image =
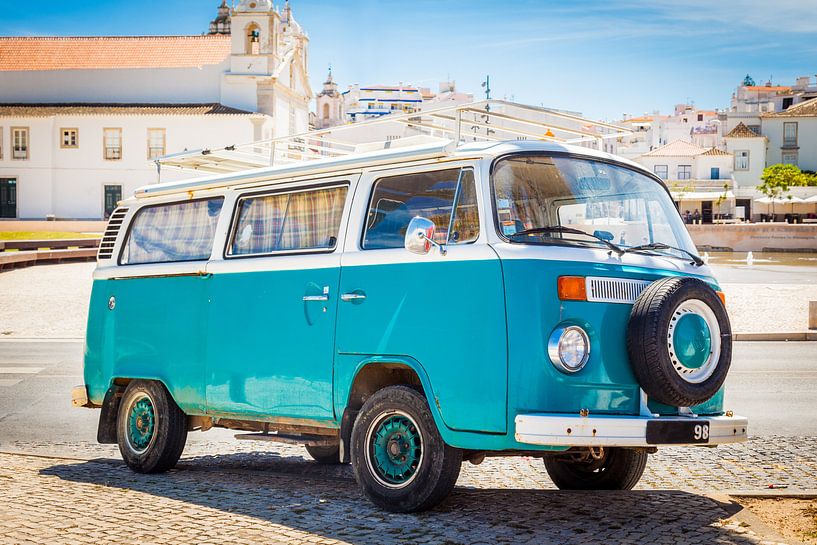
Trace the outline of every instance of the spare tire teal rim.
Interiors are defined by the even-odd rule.
[[[398,489],[409,485],[416,477],[423,460],[423,438],[421,430],[411,416],[402,411],[390,410],[377,417],[369,427],[366,437],[366,462],[371,473],[379,483],[388,488]]]
[[[126,435],[128,447],[135,453],[140,454],[144,452],[151,446],[155,439],[156,431],[156,414],[153,402],[149,395],[143,392],[139,392],[130,402],[127,413],[127,424]]]
[[[703,301],[696,299],[691,299],[681,302],[673,313],[669,324],[667,336],[667,347],[674,371],[686,382],[696,384],[707,380],[714,373],[720,359],[721,337],[721,329],[714,311]]]

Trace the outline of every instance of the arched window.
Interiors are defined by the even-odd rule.
[[[247,28],[246,42],[245,49],[245,53],[251,55],[256,55],[260,54],[261,37],[259,25],[252,23]]]
[[[323,118],[324,120],[328,120],[330,116],[330,106],[328,103],[324,103],[323,108]]]

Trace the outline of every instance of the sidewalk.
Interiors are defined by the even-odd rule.
[[[439,509],[421,515],[393,515],[375,509],[359,492],[348,466],[327,467],[305,460],[302,448],[274,445],[253,454],[246,446],[229,443],[199,444],[181,460],[178,469],[163,475],[141,475],[131,472],[117,459],[104,458],[88,461],[0,453],[0,543],[328,543],[578,543],[647,542],[653,545],[684,543],[765,544],[776,542],[762,540],[768,528],[728,520],[740,507],[719,497],[686,488],[717,490],[738,484],[759,483],[772,476],[802,487],[815,486],[816,459],[813,454],[798,454],[796,440],[775,455],[774,467],[768,466],[774,440],[723,451],[720,464],[712,466],[716,449],[671,449],[652,458],[641,490],[630,492],[565,492],[553,490],[540,460],[491,458],[478,468],[465,463],[456,491]],[[115,447],[85,448],[85,457],[111,454]],[[80,453],[81,444],[57,446],[63,454]],[[40,446],[28,445],[29,450],[45,452]],[[800,473],[791,464],[806,467]],[[4,449],[26,445],[3,445]]]

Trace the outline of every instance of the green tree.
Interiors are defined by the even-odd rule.
[[[776,199],[790,198],[790,191],[792,187],[806,185],[807,181],[801,170],[797,166],[788,164],[775,164],[765,168],[761,177],[763,183],[757,186],[758,190],[771,199]],[[772,214],[775,215],[774,200],[772,200]]]

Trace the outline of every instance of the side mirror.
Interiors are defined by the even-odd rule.
[[[425,255],[429,253],[431,246],[436,246],[440,251],[441,255],[445,255],[446,251],[445,246],[440,244],[433,240],[434,234],[436,228],[434,222],[424,217],[417,216],[411,219],[406,232],[404,242],[404,246],[409,252],[421,255]]]

